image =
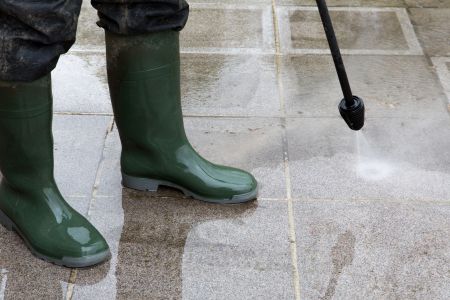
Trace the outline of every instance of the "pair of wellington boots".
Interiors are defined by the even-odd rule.
[[[138,36],[122,36],[106,33],[108,79],[114,113],[122,144],[121,165],[124,187],[153,192],[161,185],[177,188],[187,195],[200,200],[216,203],[240,203],[255,199],[257,195],[257,183],[253,176],[245,171],[213,164],[201,157],[189,143],[184,130],[180,98],[180,78],[179,33],[173,30]],[[59,191],[54,179],[52,123],[52,102],[51,79],[48,75],[33,82],[0,82],[0,170],[3,176],[0,186],[0,222],[8,229],[16,231],[22,238],[33,254],[45,260],[69,267],[84,267],[101,263],[110,257],[109,245],[90,222],[68,205]]]

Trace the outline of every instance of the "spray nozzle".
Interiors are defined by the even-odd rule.
[[[351,129],[356,131],[360,130],[364,126],[365,116],[365,108],[363,100],[357,96],[353,96],[352,99],[354,101],[347,101],[344,99],[340,102],[339,106],[339,110],[341,115],[347,124]]]

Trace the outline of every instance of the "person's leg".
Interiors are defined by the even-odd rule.
[[[218,203],[238,203],[253,200],[257,195],[257,183],[254,177],[247,172],[237,169],[213,164],[201,157],[190,144],[185,134],[180,97],[180,66],[179,31],[183,27],[187,17],[187,7],[183,1],[140,1],[139,7],[142,11],[134,11],[134,1],[100,1],[104,4],[108,3],[112,7],[116,4],[115,12],[120,17],[108,26],[106,20],[111,21],[112,16],[105,17],[105,12],[98,4],[99,0],[92,3],[98,8],[101,21],[98,23],[106,29],[106,43],[108,78],[114,112],[122,144],[121,166],[124,186],[140,190],[156,191],[159,185],[164,185],[178,188],[186,194],[200,200]]]
[[[187,2],[183,0],[142,0],[138,1],[132,0],[91,0],[92,6],[97,9],[98,13],[100,19],[97,24],[109,32],[124,35],[132,35],[163,31],[171,29],[179,31],[183,29],[187,21],[189,13],[189,7]]]
[[[110,256],[107,243],[96,229],[82,216],[69,206],[62,196],[54,179],[52,123],[52,99],[50,70],[54,68],[60,53],[66,52],[73,40],[79,8],[73,4],[82,2],[69,0],[60,1],[37,1],[10,0],[0,2],[0,14],[1,37],[0,53],[1,57],[0,82],[0,223],[10,230],[15,230],[23,239],[32,252],[40,258],[54,263],[71,267],[84,267],[102,262]]]
[[[0,80],[9,81],[32,81],[44,76],[54,69],[60,55],[68,51],[75,40],[77,22],[82,0],[55,0],[49,1],[1,0],[0,5]]]

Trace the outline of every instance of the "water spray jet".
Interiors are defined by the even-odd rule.
[[[339,111],[342,117],[348,125],[350,129],[357,131],[361,129],[364,125],[365,117],[365,107],[362,99],[353,95],[347,75],[333,27],[331,19],[329,15],[328,8],[325,0],[316,0],[322,22],[327,38],[341,87],[344,96],[339,105]]]

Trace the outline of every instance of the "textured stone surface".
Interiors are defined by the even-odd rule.
[[[377,7],[399,7],[404,6],[403,0],[328,0],[327,3],[330,6],[341,6],[356,7],[360,6]],[[280,5],[293,5],[312,6],[316,6],[316,1],[312,0],[276,0],[276,3]],[[442,0],[440,1],[446,1]]]
[[[0,226],[0,299],[64,299],[66,294],[66,288],[70,273],[70,269],[59,267],[43,261],[33,256],[27,248],[20,237],[16,233],[8,231],[2,226]]]
[[[365,100],[367,116],[374,117],[407,117],[424,118],[446,115],[445,110],[446,97],[433,69],[424,57],[416,56],[345,56],[344,58],[354,94],[359,96]],[[286,100],[286,108],[288,116],[309,117],[338,116],[337,105],[343,96],[331,57],[322,55],[308,55],[304,56],[288,56],[284,59],[282,68],[284,92]]]
[[[289,156],[292,177],[293,197],[305,199],[366,199],[415,201],[447,201],[450,189],[447,183],[450,179],[450,159],[446,151],[450,146],[449,139],[443,138],[450,134],[450,121],[447,116],[441,119],[368,119],[362,132],[356,133],[349,130],[341,119],[300,119],[290,120],[288,124]]]
[[[282,130],[280,123],[275,119],[232,119],[194,118],[186,118],[185,123],[187,134],[194,148],[205,158],[217,164],[228,165],[244,169],[254,174],[260,185],[260,197],[283,199],[286,193],[283,165]],[[107,144],[108,155],[105,159],[101,172],[103,177],[106,182],[98,187],[97,193],[101,196],[115,196],[122,191],[116,189],[121,180],[120,167],[120,141],[115,128]],[[162,188],[159,192],[160,196],[181,197],[181,193],[175,190]]]
[[[403,33],[401,25],[395,11],[376,11],[366,10],[362,11],[354,10],[343,10],[341,11],[330,11],[330,15],[332,19],[337,38],[342,49],[368,49],[391,50],[408,49],[408,45]],[[304,10],[300,9],[290,11],[288,15],[288,20],[282,19],[289,22],[290,38],[292,47],[303,49],[328,49],[328,45],[321,21],[317,10]]]
[[[268,296],[272,299],[289,299],[293,297],[286,213],[286,202],[262,201],[236,206],[224,206],[208,204],[192,200],[132,191],[125,188],[120,196],[96,199],[92,211],[93,222],[105,235],[111,246],[113,254],[110,271],[107,266],[79,272],[73,299],[84,299],[95,296],[105,300],[115,296],[119,299],[134,299],[138,298],[155,299],[169,298],[174,299],[220,298],[235,299],[253,299]]]
[[[77,42],[72,52],[62,57],[54,75],[55,111],[61,112],[54,118],[56,178],[69,203],[88,217],[109,242],[112,254],[111,262],[77,271],[68,290],[69,270],[48,264],[33,257],[18,236],[0,227],[0,299],[248,299],[450,299],[449,193],[450,169],[450,120],[446,111],[450,93],[448,37],[450,3],[443,0],[329,0],[341,44],[348,55],[344,56],[354,93],[365,99],[368,119],[362,133],[351,132],[338,115],[337,104],[342,96],[318,17],[312,0],[277,0],[274,6],[282,35],[289,27],[291,35],[276,36],[271,0],[194,0],[191,4],[192,15],[182,35],[182,98],[187,133],[194,147],[206,158],[217,163],[235,166],[253,172],[261,184],[260,201],[243,205],[225,206],[207,204],[183,197],[177,190],[162,188],[156,193],[143,193],[121,188],[120,162],[120,143],[116,127],[110,131],[111,113],[105,73],[103,32],[95,24],[95,11],[86,0],[81,13]],[[281,53],[275,56],[276,41],[281,42]],[[293,11],[290,19],[280,12]],[[286,49],[290,42],[293,46],[288,55]]]
[[[90,49],[96,50],[104,48],[104,30],[96,25],[98,19],[97,12],[90,4],[90,0],[83,0],[83,2],[78,22],[77,41],[75,45],[75,49],[81,49],[85,50]]]
[[[182,295],[187,299],[209,298],[213,297],[233,299],[251,299],[263,297],[287,299],[292,293],[290,275],[290,262],[286,220],[282,221],[286,211],[274,202],[225,207],[204,204],[195,201],[149,198],[140,193],[132,193],[123,195],[125,221],[119,250],[118,283],[118,298],[174,298],[179,299]]]
[[[190,20],[181,35],[181,45],[184,50],[196,51],[229,52],[238,49],[237,51],[264,52],[273,52],[274,48],[273,33],[273,25],[270,5],[244,6],[240,6],[216,4],[193,4],[190,14]]]
[[[184,113],[188,115],[233,116],[279,116],[280,105],[275,70],[276,68],[274,58],[270,56],[248,55],[217,55],[195,54],[184,54],[182,58],[182,89]]]
[[[97,170],[102,156],[104,141],[108,127],[112,121],[111,117],[99,116],[74,116],[56,115],[54,120],[55,176],[56,181],[62,193],[70,204],[81,213],[86,213],[87,211],[96,177]]]
[[[450,2],[446,0],[405,0],[405,3],[410,7],[421,7],[440,8],[450,8]]]
[[[106,63],[104,54],[84,53],[70,53],[61,57],[56,69],[52,73],[52,86],[54,97],[54,110],[58,112],[83,113],[106,113],[111,114],[112,112],[106,76]]]
[[[450,9],[438,8],[420,9],[422,8],[410,8],[411,18],[422,46],[428,55],[433,56],[450,56],[450,33],[449,29]],[[447,7],[450,7],[449,3]]]
[[[450,295],[450,242],[448,238],[450,227],[450,204],[433,203],[395,202],[385,198],[384,201],[344,201],[310,200],[295,203],[295,218],[297,226],[297,235],[302,296],[305,299],[448,299]]]

